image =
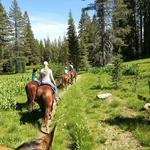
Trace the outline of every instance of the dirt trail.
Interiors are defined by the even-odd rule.
[[[60,98],[62,98],[70,87],[72,86],[70,85],[66,88],[68,89],[63,89],[63,91],[59,93]],[[53,106],[52,119],[54,115],[56,110],[57,106],[56,102],[54,102]],[[39,138],[45,135],[42,131],[39,130],[38,136],[37,137]],[[49,120],[49,125],[50,127],[53,122]],[[79,74],[76,81],[80,79],[80,75]],[[50,129],[51,131],[51,128]],[[43,128],[43,130],[44,130],[44,129]],[[49,131],[48,130],[48,132],[49,132]]]

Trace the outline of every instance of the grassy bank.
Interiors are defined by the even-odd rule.
[[[54,149],[71,149],[70,146],[73,146],[73,149],[89,150],[108,149],[116,150],[119,149],[150,149],[150,136],[149,132],[150,128],[149,126],[150,122],[149,113],[142,110],[143,106],[146,102],[136,96],[140,94],[149,98],[148,82],[150,75],[150,59],[146,60],[141,60],[141,61],[125,63],[124,65],[131,65],[138,62],[140,73],[136,91],[134,91],[134,75],[127,75],[122,77],[121,83],[119,89],[114,89],[112,85],[109,69],[94,69],[89,73],[83,74],[77,83],[67,91],[66,95],[63,97],[62,101],[57,109],[55,119],[58,123],[57,131],[56,131],[54,143]],[[112,93],[112,97],[107,100],[98,100],[96,97],[97,93],[104,93],[106,92]]]

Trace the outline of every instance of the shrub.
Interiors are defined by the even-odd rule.
[[[73,145],[73,149],[78,150],[76,149],[85,150],[91,150],[93,146],[92,144],[93,140],[89,133],[88,129],[85,126],[81,121],[80,124],[76,123],[72,124],[74,123],[69,124],[70,131],[70,135],[72,139]]]
[[[121,80],[121,76],[122,66],[122,62],[121,55],[118,55],[113,58],[113,63],[114,65],[112,71],[112,81],[115,88],[118,88],[120,80]]]
[[[137,64],[135,64],[129,65],[129,64],[125,66],[123,70],[123,75],[133,75],[137,74],[138,70],[138,68]]]
[[[12,58],[8,60],[6,60],[3,64],[3,72],[7,72],[11,73],[15,71],[15,62],[13,58]]]

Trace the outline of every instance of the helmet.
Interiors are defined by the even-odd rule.
[[[48,63],[47,61],[46,61],[44,61],[44,65],[46,65],[47,67]]]

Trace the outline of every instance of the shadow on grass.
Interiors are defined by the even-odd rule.
[[[70,150],[74,150],[78,148],[77,147],[76,143],[72,143],[68,144],[67,148]]]
[[[34,110],[31,112],[21,112],[19,113],[21,117],[20,119],[20,123],[23,124],[27,123],[31,123],[33,126],[38,125],[39,128],[40,126],[40,122],[38,120],[43,117],[43,116],[40,110],[34,109],[36,110]]]
[[[17,103],[16,106],[16,110],[22,111],[23,108],[27,108],[27,102],[23,103]]]
[[[111,90],[115,88],[112,86],[105,87],[104,85],[103,87],[100,85],[95,85],[91,87],[90,86],[90,90],[100,90],[98,89],[105,90]]]
[[[140,126],[147,125],[149,126],[150,124],[150,120],[148,120],[140,116],[138,117],[132,118],[126,117],[116,116],[118,117],[108,119],[104,121],[110,125],[117,125],[127,130],[132,131],[136,129],[136,127]]]

